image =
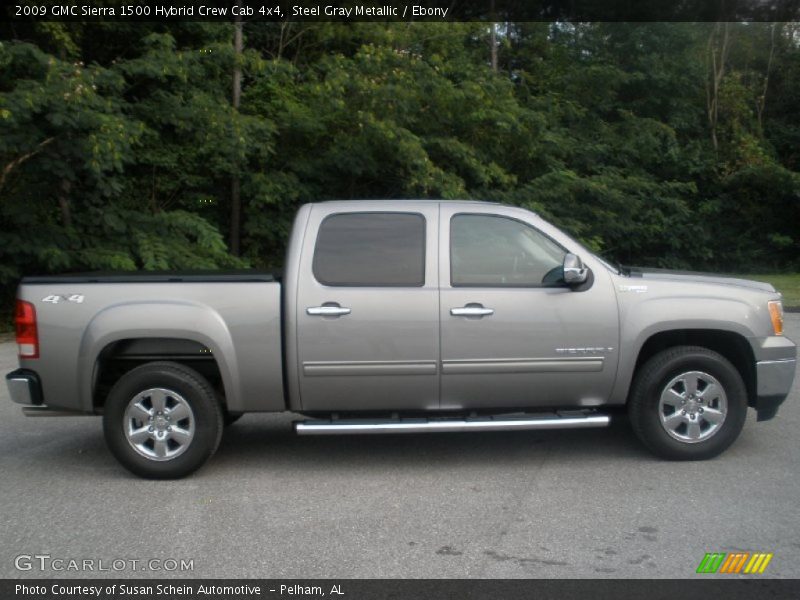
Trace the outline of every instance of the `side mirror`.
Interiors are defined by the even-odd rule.
[[[571,253],[567,253],[564,258],[563,263],[563,275],[564,281],[567,285],[572,286],[582,284],[587,280],[589,271],[583,264],[580,258],[576,255]]]

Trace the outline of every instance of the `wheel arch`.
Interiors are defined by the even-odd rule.
[[[745,384],[749,405],[754,406],[756,395],[756,378],[755,359],[752,348],[746,337],[740,333],[723,329],[688,329],[684,328],[661,331],[652,334],[644,340],[638,351],[631,375],[631,382],[644,364],[651,358],[663,350],[677,346],[700,346],[718,353],[732,363],[741,376]],[[628,385],[629,391],[625,401],[628,402],[631,385]]]
[[[195,340],[184,338],[141,337],[139,338],[124,338],[107,344],[99,353],[96,359],[93,371],[92,394],[92,406],[94,412],[102,412],[108,394],[115,383],[124,375],[139,366],[149,363],[167,361],[176,363],[192,369],[204,377],[210,383],[222,405],[226,407],[226,392],[225,383],[220,366],[214,353],[204,344]]]
[[[83,357],[79,386],[85,409],[91,412],[101,411],[104,400],[103,389],[99,384],[108,376],[109,360],[114,361],[121,357],[137,366],[143,362],[171,360],[193,368],[191,363],[199,363],[198,353],[206,363],[204,369],[214,365],[215,371],[208,372],[218,374],[226,405],[235,411],[240,398],[235,349],[228,329],[221,317],[208,307],[182,302],[160,303],[143,302],[113,306],[97,314],[86,328],[78,353]]]

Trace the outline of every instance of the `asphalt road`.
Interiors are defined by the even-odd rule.
[[[604,430],[313,438],[295,438],[286,418],[248,415],[227,431],[218,454],[196,475],[177,482],[148,482],[127,474],[106,451],[98,418],[26,418],[9,400],[4,385],[0,397],[0,577],[88,577],[95,572],[16,570],[17,555],[48,554],[54,559],[102,559],[107,569],[113,560],[193,559],[193,571],[171,574],[192,577],[327,578],[364,577],[500,577],[692,577],[705,552],[743,550],[775,553],[764,576],[800,578],[800,390],[796,379],[793,393],[774,421],[756,424],[753,411],[738,442],[717,460],[694,463],[661,462],[645,452],[624,420]],[[0,344],[0,372],[6,372],[16,365],[14,344]],[[800,314],[786,314],[788,336],[800,341]],[[111,576],[167,576],[145,571],[135,570],[101,573]]]

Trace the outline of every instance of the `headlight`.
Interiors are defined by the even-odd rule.
[[[774,333],[774,335],[783,335],[783,310],[782,301],[778,300],[768,302],[768,308],[770,315]]]

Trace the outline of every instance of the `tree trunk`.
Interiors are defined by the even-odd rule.
[[[230,252],[236,256],[240,256],[241,246],[241,231],[242,211],[240,189],[240,180],[238,158],[238,152],[231,184],[230,240]],[[240,102],[242,85],[241,58],[243,49],[242,30],[242,21],[241,16],[236,16],[234,24],[234,48],[235,54],[234,61],[232,92],[232,105],[234,113],[234,145],[238,145],[238,128],[236,122]],[[242,4],[237,0],[236,4],[239,8]]]
[[[725,75],[725,70],[729,47],[729,22],[716,23],[709,37],[707,48],[707,78],[706,82],[707,114],[713,148],[718,151],[718,138],[717,134],[719,105],[719,96],[720,86]]]
[[[776,23],[771,24],[770,37],[770,48],[764,81],[762,93],[758,99],[756,104],[759,133],[763,136],[763,114],[765,107],[770,73],[774,56],[775,44],[775,35]]]
[[[70,181],[66,179],[62,179],[58,196],[58,200],[61,214],[62,225],[68,229],[72,228],[73,222],[71,212],[71,207],[69,201],[69,193],[71,189],[71,185]]]
[[[492,19],[490,33],[490,58],[491,68],[493,72],[497,72],[498,68],[497,37],[497,27],[495,11],[495,2],[492,0],[490,6],[490,18]]]
[[[36,149],[17,158],[6,165],[4,167],[0,173],[0,190],[4,186],[6,179],[11,173],[15,169],[34,156],[39,153],[42,149],[53,141],[56,137],[50,137],[37,145]]]

